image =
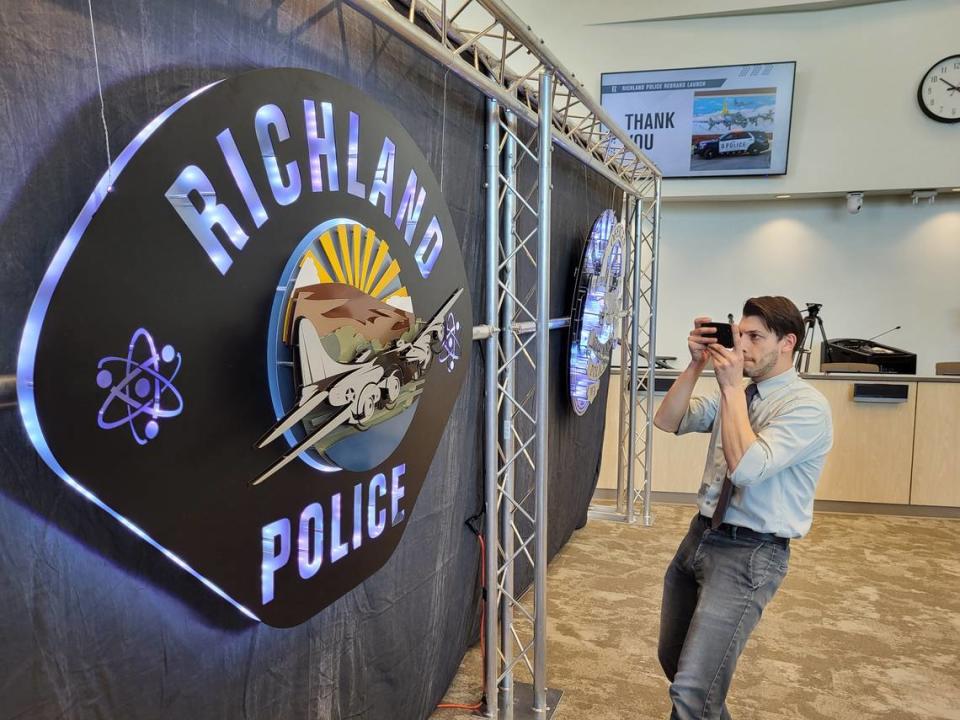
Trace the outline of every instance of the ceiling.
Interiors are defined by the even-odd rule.
[[[595,18],[591,25],[653,22],[769,14],[820,11],[891,2],[901,2],[905,0],[649,0],[643,3],[632,0],[613,0],[599,4],[591,11]]]

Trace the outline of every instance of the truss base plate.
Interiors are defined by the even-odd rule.
[[[601,520],[628,523],[627,515],[623,512],[618,512],[615,507],[599,506],[590,506],[588,509],[588,519],[593,520]],[[637,514],[634,517],[634,522],[636,522]]]
[[[499,718],[505,718],[512,717],[512,720],[551,720],[555,714],[563,694],[562,690],[546,688],[546,710],[537,712],[533,709],[534,695],[532,684],[520,682],[513,682],[513,691],[512,716],[506,713],[503,695],[500,699]]]

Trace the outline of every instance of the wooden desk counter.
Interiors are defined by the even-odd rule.
[[[810,383],[826,397],[831,407],[834,431],[834,445],[828,457],[816,494],[817,499],[839,501],[908,504],[910,500],[914,423],[917,383],[888,383],[907,387],[907,400],[902,402],[859,402],[854,400],[854,386],[861,383],[848,380],[809,379]]]
[[[918,393],[913,460],[913,471],[911,504],[960,507],[960,384],[919,384]]]
[[[960,507],[960,377],[939,377],[865,374],[821,375],[804,375],[830,402],[834,426],[834,444],[818,487],[817,499],[844,502]],[[697,493],[702,474],[710,435],[692,434],[678,437],[655,429],[653,444],[653,492]],[[616,371],[612,374],[599,488],[616,488],[617,428],[620,376]],[[854,399],[854,386],[893,385],[907,396],[899,402],[865,402]],[[705,373],[698,383],[696,392],[709,392],[715,383],[711,373]],[[658,371],[658,379],[673,379],[680,373],[676,371]],[[875,388],[861,387],[868,396]],[[643,479],[638,467],[638,488]],[[660,393],[654,403],[659,406]]]

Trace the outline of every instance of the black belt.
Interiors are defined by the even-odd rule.
[[[781,537],[771,533],[764,533],[758,532],[749,528],[726,523],[722,523],[713,531],[724,534],[734,539],[741,537],[762,542],[772,542],[785,547],[789,546],[790,539]],[[699,518],[701,522],[706,528],[710,528],[711,524],[711,518],[699,513]]]

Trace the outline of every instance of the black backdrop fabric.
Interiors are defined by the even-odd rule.
[[[385,568],[303,625],[285,631],[252,623],[55,477],[33,450],[15,410],[0,410],[0,718],[152,719],[425,718],[441,698],[479,626],[478,543],[463,522],[482,508],[483,367],[480,346],[474,343],[472,371],[455,407],[402,542]],[[484,206],[484,98],[474,89],[350,7],[338,2],[227,0],[96,0],[93,4],[108,132],[114,157],[145,124],[190,91],[226,76],[261,67],[304,67],[328,73],[355,85],[391,110],[420,146],[438,177],[460,239],[479,323],[483,305]],[[48,263],[107,164],[87,0],[5,0],[0,6],[0,159],[5,174],[0,203],[0,374],[13,374],[24,318]],[[555,554],[583,522],[597,474],[603,432],[606,386],[585,417],[574,416],[566,389],[566,331],[551,336],[549,553]],[[552,316],[568,315],[574,270],[591,223],[605,207],[619,207],[620,195],[612,185],[562,152],[555,152],[553,177]],[[517,584],[529,583],[530,571],[520,563]],[[530,486],[529,473],[519,474],[519,487]]]

